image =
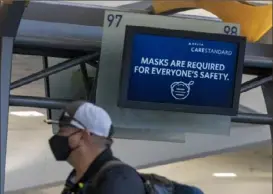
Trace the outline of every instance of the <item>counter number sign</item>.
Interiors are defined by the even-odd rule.
[[[117,27],[115,28],[119,27],[121,20],[122,22],[123,15],[121,14],[109,14],[107,15],[108,27]]]
[[[238,28],[235,26],[231,26],[228,25],[224,26],[224,33],[228,35],[238,35]]]

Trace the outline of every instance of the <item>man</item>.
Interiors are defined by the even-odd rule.
[[[49,123],[58,124],[60,129],[57,134],[52,137],[49,141],[50,148],[57,161],[66,161],[73,166],[74,170],[70,174],[67,179],[63,193],[64,194],[74,193],[91,194],[144,194],[145,192],[144,185],[140,177],[135,169],[127,165],[113,165],[106,169],[105,166],[111,161],[117,161],[118,159],[113,156],[111,150],[112,141],[111,137],[113,133],[112,122],[108,114],[101,108],[91,103],[78,101],[67,105],[58,121],[50,121]]]

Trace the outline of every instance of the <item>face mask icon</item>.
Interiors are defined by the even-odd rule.
[[[189,96],[191,89],[190,87],[194,84],[194,81],[190,81],[189,83],[185,83],[185,82],[180,81],[178,82],[173,82],[170,87],[172,96],[177,100],[183,100],[187,98]]]

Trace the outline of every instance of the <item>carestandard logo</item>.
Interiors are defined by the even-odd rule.
[[[207,47],[202,43],[198,42],[190,42],[189,41],[188,46],[190,46],[190,48],[191,52],[196,53],[212,54],[221,55],[228,55],[228,56],[232,55],[232,51],[228,50],[219,49],[215,49]]]

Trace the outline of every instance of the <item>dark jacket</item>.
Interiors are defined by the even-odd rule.
[[[79,182],[73,184],[73,178],[75,174],[75,170],[73,170],[67,178],[65,187],[62,194],[67,194],[71,193],[80,194],[145,194],[144,184],[135,169],[131,167],[126,165],[122,165],[114,166],[107,170],[101,175],[96,187],[95,188],[91,186],[92,179],[100,169],[105,164],[109,161],[114,160],[118,160],[113,157],[111,150],[106,150],[101,154],[100,154],[90,166],[84,175]]]

